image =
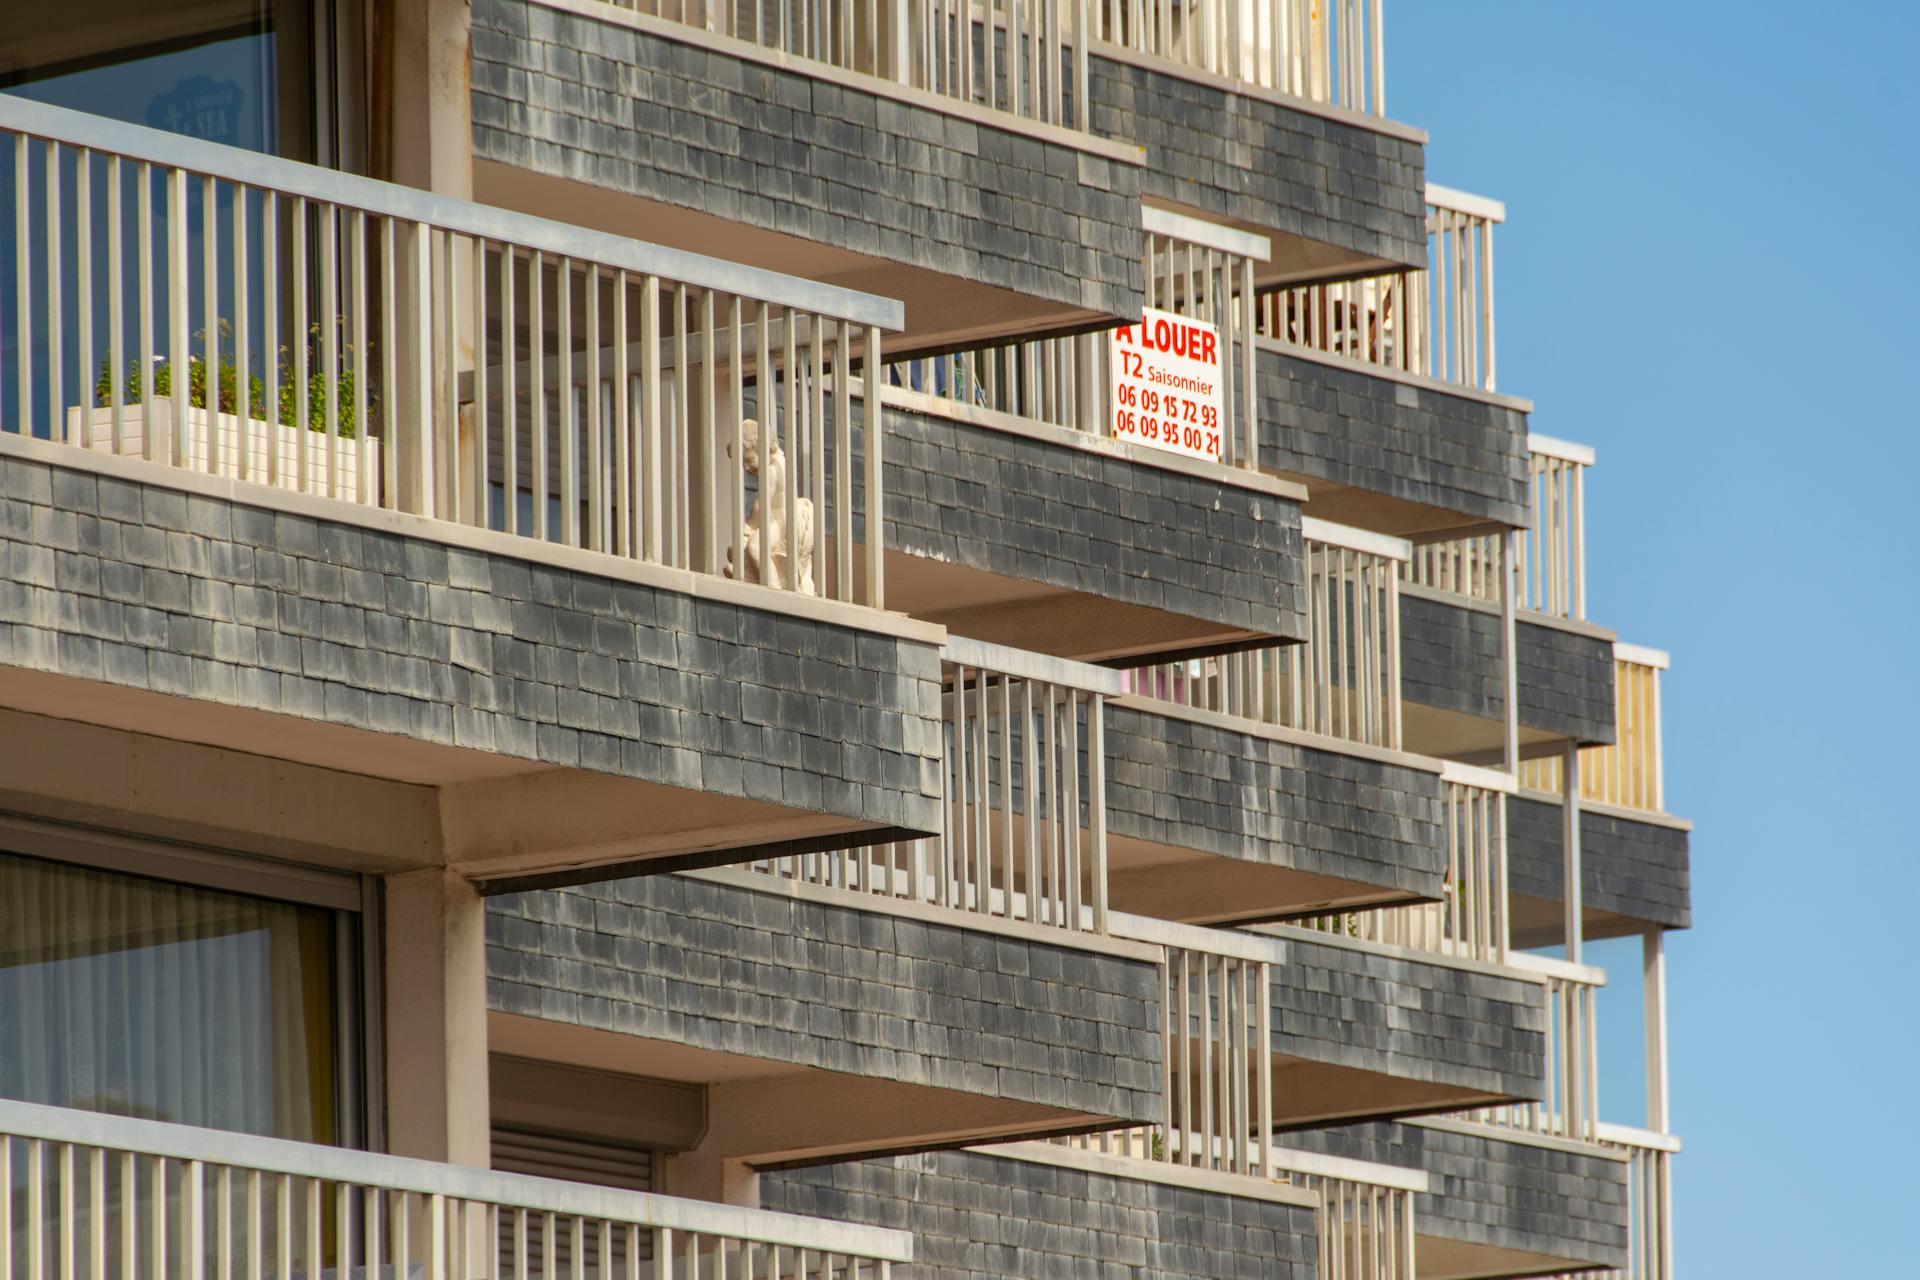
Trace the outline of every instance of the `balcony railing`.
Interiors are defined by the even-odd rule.
[[[1575,621],[1586,620],[1584,517],[1584,471],[1594,463],[1594,452],[1585,446],[1529,434],[1529,525],[1519,532],[1511,575],[1516,608]],[[1417,546],[1406,576],[1411,583],[1482,602],[1500,604],[1508,577],[1502,572],[1503,534],[1486,534]]]
[[[732,1275],[818,1280],[883,1280],[912,1257],[909,1233],[661,1196],[17,1102],[0,1102],[0,1274],[73,1280],[194,1280],[358,1274],[444,1280],[580,1280],[587,1275],[683,1280]]]
[[[1260,334],[1283,349],[1302,349],[1366,365],[1489,392],[1496,391],[1493,228],[1506,219],[1503,203],[1429,184],[1426,194],[1429,268],[1278,290],[1262,296],[1257,322]]]
[[[966,912],[1075,931],[1107,932],[1107,849],[1104,727],[1105,699],[1122,691],[1118,672],[952,636],[944,653],[943,832],[939,838],[785,857],[750,864],[766,874],[877,896],[922,902]]]
[[[1598,1140],[1598,1097],[1595,998],[1605,979],[1604,970],[1529,953],[1516,952],[1509,956],[1508,965],[1541,976],[1547,989],[1546,1067],[1542,1100],[1481,1109],[1467,1114],[1488,1124],[1590,1142]]]
[[[1229,655],[1140,667],[1129,673],[1129,691],[1178,705],[1398,750],[1402,725],[1398,580],[1411,549],[1405,541],[1308,517],[1303,522],[1309,634],[1305,644],[1267,646]]]
[[[877,76],[916,89],[1048,124],[1086,128],[1086,49],[1072,34],[1087,27],[1087,0],[782,0],[778,4],[728,0],[615,0],[612,5],[845,70]]]
[[[1268,261],[1271,244],[1266,238],[1152,207],[1142,209],[1144,305],[1216,326],[1224,357],[1220,362],[1220,462],[1249,470],[1258,468],[1260,433],[1255,377],[1253,264]],[[889,368],[892,385],[952,404],[964,405],[1101,436],[1113,434],[1114,411],[1110,333],[1101,332],[999,345],[958,354],[896,362]],[[1141,415],[1153,415],[1150,406],[1124,406]]]
[[[1270,1146],[1264,1167],[1250,1156],[1243,1170],[1249,1176],[1302,1188],[1320,1197],[1317,1231],[1317,1275],[1338,1280],[1414,1280],[1415,1195],[1428,1189],[1428,1176],[1422,1171]],[[1143,1161],[1183,1164],[1177,1135],[1171,1144],[1160,1130],[1146,1126],[1053,1139],[1056,1143],[1074,1149]]]
[[[1666,652],[1617,642],[1614,647],[1616,740],[1613,744],[1581,748],[1579,766],[1581,798],[1585,802],[1656,814],[1664,813],[1660,685],[1661,673],[1671,666]],[[1564,763],[1558,756],[1522,761],[1519,778],[1522,789],[1558,796],[1564,794]]]
[[[1506,797],[1516,790],[1513,778],[1503,773],[1447,762],[1442,773],[1444,824],[1448,855],[1443,901],[1323,915],[1293,922],[1322,932],[1467,959],[1505,964],[1509,953],[1508,881]]]
[[[1597,1127],[1600,1144],[1629,1154],[1628,1199],[1628,1264],[1624,1269],[1581,1273],[1586,1277],[1600,1276],[1605,1280],[1673,1280],[1674,1271],[1672,1242],[1671,1159],[1680,1149],[1679,1140],[1668,1135],[1604,1123]]]
[[[1382,0],[1092,0],[1095,37],[1134,52],[1308,100],[1376,116],[1385,116]]]
[[[870,511],[882,509],[878,400],[866,404],[853,368],[881,358],[880,331],[903,323],[897,302],[28,102],[0,97],[0,143],[11,156],[16,308],[4,337],[14,365],[0,374],[12,430],[152,462],[875,607],[883,605],[881,529],[856,530],[851,496],[858,478]]]

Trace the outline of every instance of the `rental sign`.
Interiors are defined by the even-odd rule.
[[[1218,327],[1155,309],[1145,309],[1142,322],[1113,330],[1111,341],[1111,437],[1219,462],[1223,451],[1222,358]]]

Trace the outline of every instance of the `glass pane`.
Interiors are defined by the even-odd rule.
[[[313,159],[312,0],[78,0],[72,3],[25,5],[8,17],[7,66],[0,79],[7,93],[227,145],[303,159]]]
[[[5,1009],[10,1032],[0,1039],[0,1097],[316,1142],[336,1142],[333,916],[327,911],[0,853],[0,1009]]]

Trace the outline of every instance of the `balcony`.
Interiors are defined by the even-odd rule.
[[[1112,900],[1121,909],[1192,922],[1277,919],[1321,910],[1440,897],[1448,853],[1452,777],[1486,782],[1478,773],[1399,751],[1398,571],[1409,550],[1404,542],[1307,518],[1305,522],[1306,643],[1135,668],[1129,675],[1130,694],[1115,704],[1109,740],[1117,789],[1111,801]]]
[[[1429,1188],[1414,1198],[1416,1274],[1421,1280],[1492,1280],[1496,1277],[1605,1273],[1623,1268],[1629,1260],[1628,1158],[1622,1153],[1597,1146],[1441,1118],[1378,1122],[1284,1135],[1285,1144],[1303,1151],[1425,1173]]]
[[[1250,1274],[1300,1280],[1331,1274],[1316,1267],[1321,1251],[1318,1192],[1255,1178],[1230,1177],[1042,1143],[1023,1143],[778,1172],[762,1176],[762,1203],[790,1212],[815,1212],[860,1223],[899,1223],[912,1231],[918,1263],[939,1276],[1039,1277],[1069,1275],[1109,1278],[1149,1275],[1177,1280],[1208,1280]]]
[[[1424,542],[1498,525],[1519,527],[1527,522],[1525,436],[1530,403],[1496,392],[1493,231],[1506,217],[1500,202],[1431,185],[1426,188],[1426,267],[1267,292],[1258,311],[1261,411],[1280,427],[1264,444],[1262,467],[1307,486],[1315,515]]]
[[[1540,975],[1517,966],[1498,966],[1287,925],[1223,930],[1117,915],[1116,933],[1164,947],[1161,996],[1165,1090],[1159,1122],[1164,1145],[1193,1154],[1219,1145],[1229,1169],[1240,1159],[1264,1160],[1265,1134],[1362,1118],[1417,1114],[1537,1096],[1548,1027]]]
[[[1529,435],[1528,485],[1531,490],[1527,524],[1508,541],[1507,534],[1471,535],[1421,544],[1407,566],[1402,591],[1409,734],[1427,751],[1465,759],[1500,759],[1505,740],[1504,609],[1514,609],[1515,729],[1519,752],[1528,758],[1563,750],[1567,740],[1584,745],[1611,744],[1616,733],[1614,635],[1587,620],[1582,515],[1585,469],[1594,461],[1591,449]]]
[[[1254,267],[1268,252],[1266,240],[1198,220],[1147,208],[1142,256],[1149,265],[1146,305],[1216,326],[1224,356],[1219,362],[1217,437],[1180,451],[1148,442],[1144,431],[1118,439],[1109,335],[1096,333],[985,348],[960,355],[895,362],[889,373],[887,475],[890,598],[896,607],[965,635],[1090,661],[1218,649],[1300,634],[1297,487],[1260,474],[1254,467],[1263,433],[1252,391],[1251,282]],[[1144,429],[1146,413],[1127,417]]]
[[[1622,643],[1614,645],[1617,742],[1578,752],[1582,931],[1586,938],[1607,938],[1690,926],[1689,842],[1692,823],[1666,812],[1661,752],[1660,679],[1671,663],[1665,652]],[[1547,758],[1522,762],[1519,795],[1512,808],[1515,935],[1531,946],[1557,945],[1564,934],[1565,869],[1564,759]]]
[[[920,0],[891,6],[829,0],[772,10],[742,5],[608,5],[597,0],[482,0],[472,8],[473,186],[479,199],[531,212],[563,206],[581,223],[614,232],[641,225],[660,242],[698,250],[719,244],[727,258],[905,300],[914,345],[936,350],[1039,330],[1064,330],[1138,313],[1141,156],[1137,145],[1091,135],[1074,86],[1086,85],[1084,42],[1075,44],[1080,69],[1070,75],[1063,41],[1072,11],[1058,0],[1009,0],[1003,15]]]
[[[1118,687],[1118,673],[954,639],[947,647],[942,830],[936,839],[766,858],[736,869],[626,881],[582,890],[496,898],[490,913],[489,969],[494,1049],[502,1054],[690,1085],[705,1100],[696,1136],[672,1157],[684,1175],[727,1161],[757,1169],[1143,1121],[1156,1109],[1160,1061],[1154,1038],[1156,948],[1111,936],[1106,896],[1103,742],[1104,699]]]
[[[1303,0],[1207,0],[1175,6],[1131,6],[1119,0],[1093,0],[1090,18],[1095,40],[1086,66],[1092,127],[1103,136],[1134,141],[1147,151],[1140,192],[1154,202],[1274,238],[1275,254],[1261,287],[1364,274],[1424,264],[1420,225],[1425,133],[1386,119],[1379,6],[1314,5]]]
[[[0,1171],[15,1189],[0,1197],[0,1257],[27,1274],[203,1275],[363,1273],[554,1280],[561,1259],[579,1275],[592,1257],[604,1276],[620,1267],[628,1276],[776,1275],[805,1280],[879,1280],[914,1257],[908,1233],[670,1197],[16,1102],[0,1102]]]
[[[938,631],[884,612],[884,556],[854,516],[851,492],[880,493],[881,458],[851,446],[856,361],[880,360],[880,329],[900,323],[894,303],[9,98],[0,103],[0,135],[15,155],[15,305],[6,320],[1,464],[8,501],[3,702],[23,752],[9,774],[10,806],[361,871],[450,864],[479,879],[593,875],[608,867],[725,863],[772,844],[894,838],[937,830]],[[740,439],[747,414],[767,422],[765,437]]]

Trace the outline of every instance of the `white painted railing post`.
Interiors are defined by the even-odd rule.
[[[1570,963],[1581,963],[1582,939],[1581,821],[1580,753],[1576,743],[1568,739],[1562,754],[1563,800],[1563,924],[1565,956]]]
[[[1663,932],[1654,928],[1643,935],[1643,1005],[1647,1127],[1661,1134],[1670,1133],[1666,998],[1666,969]]]

